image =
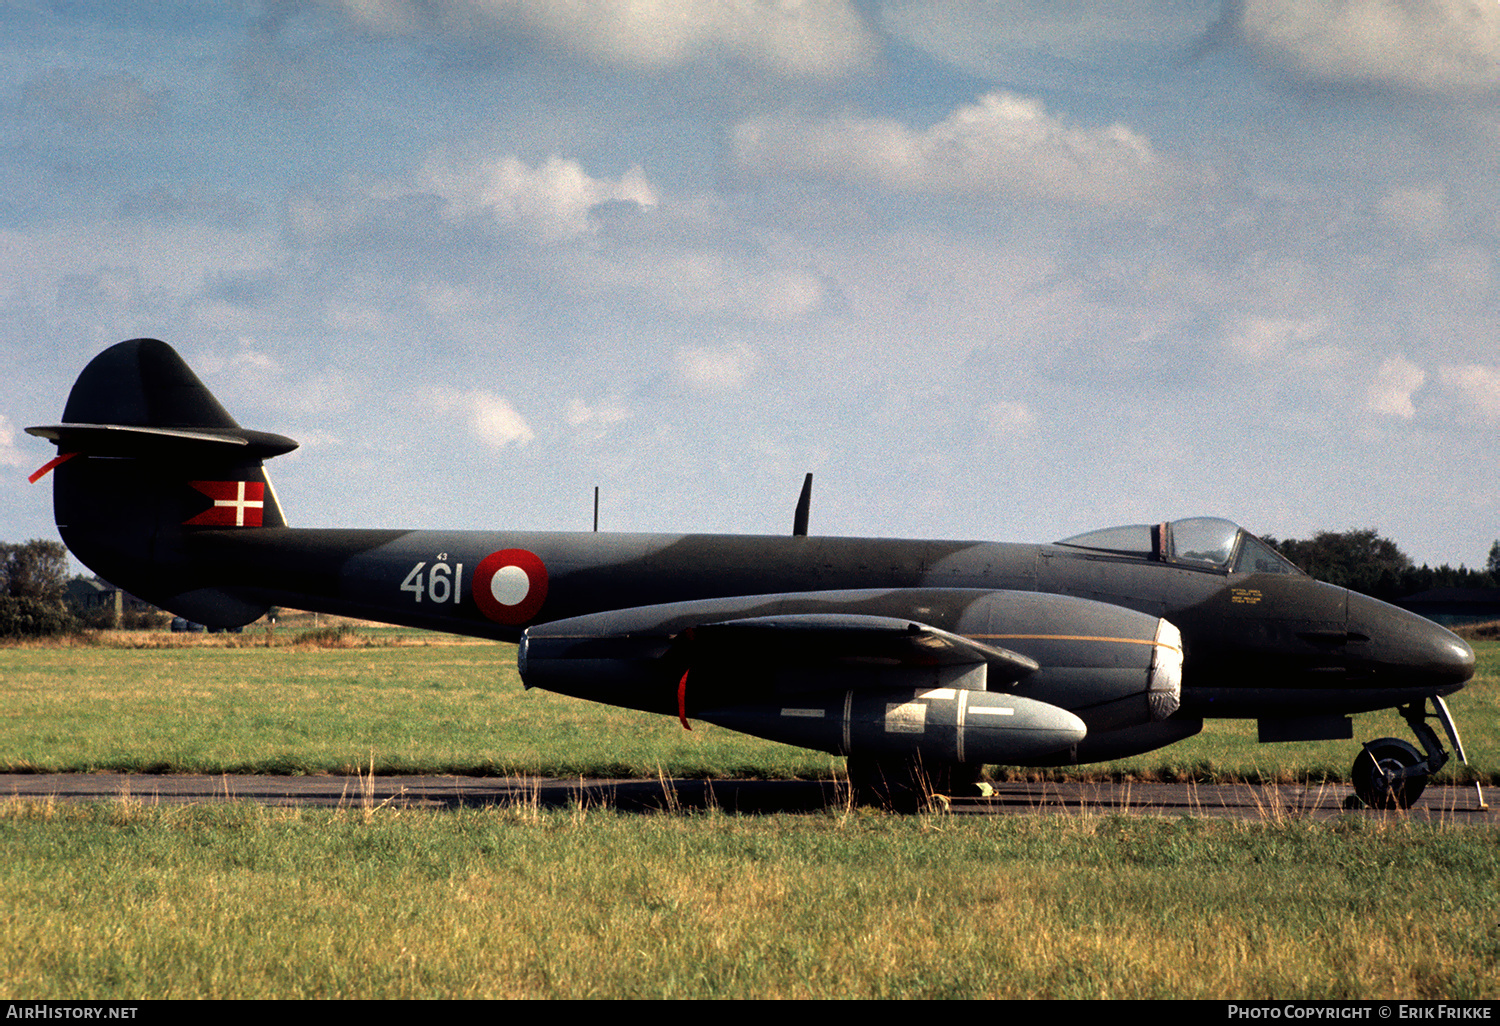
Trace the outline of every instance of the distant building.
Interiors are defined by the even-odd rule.
[[[1393,604],[1446,626],[1454,626],[1500,620],[1500,588],[1438,588],[1397,599]]]
[[[157,612],[156,607],[120,589],[98,577],[84,578],[80,576],[68,581],[65,592],[66,603],[72,608],[86,614],[102,611],[109,613],[112,624],[119,625],[125,614],[130,613],[140,614]]]

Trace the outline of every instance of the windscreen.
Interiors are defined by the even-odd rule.
[[[1218,518],[1194,518],[1171,522],[1169,526],[1169,558],[1178,562],[1224,568],[1234,556],[1236,543],[1241,532],[1237,524]]]

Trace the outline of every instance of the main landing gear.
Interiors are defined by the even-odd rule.
[[[1468,764],[1457,730],[1441,697],[1432,696],[1434,712],[1428,713],[1425,700],[1399,708],[1424,751],[1401,739],[1388,737],[1367,742],[1353,764],[1351,775],[1355,793],[1346,803],[1348,808],[1367,807],[1383,809],[1408,808],[1420,797],[1430,777],[1447,763],[1450,757],[1427,721],[1432,717],[1439,720],[1461,762]],[[1480,808],[1486,808],[1482,792],[1476,782]]]

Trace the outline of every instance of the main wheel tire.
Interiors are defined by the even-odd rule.
[[[1354,762],[1351,775],[1356,795],[1369,807],[1382,809],[1409,808],[1420,797],[1428,781],[1428,775],[1424,773],[1398,778],[1399,773],[1421,764],[1425,761],[1421,753],[1411,744],[1396,738],[1381,738],[1366,744]]]

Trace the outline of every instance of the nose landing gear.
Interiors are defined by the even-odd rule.
[[[1443,767],[1450,758],[1427,720],[1434,717],[1442,724],[1460,761],[1467,765],[1467,760],[1455,726],[1442,697],[1432,696],[1434,711],[1428,714],[1425,702],[1417,702],[1399,708],[1425,752],[1400,739],[1387,737],[1367,742],[1354,762],[1351,773],[1355,794],[1345,806],[1353,808],[1360,806],[1383,809],[1408,808],[1420,797],[1431,775]],[[1475,782],[1479,808],[1487,808],[1480,785]]]
[[[1388,737],[1367,742],[1354,762],[1351,777],[1356,796],[1364,806],[1380,809],[1408,808],[1420,797],[1429,779],[1427,761],[1415,747],[1400,739]],[[1444,762],[1448,753],[1439,753]]]

